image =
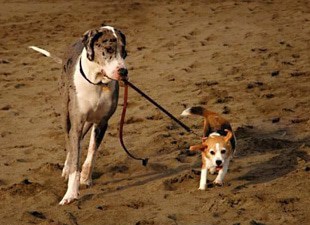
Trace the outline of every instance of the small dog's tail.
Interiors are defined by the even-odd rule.
[[[197,107],[191,107],[184,110],[181,114],[181,116],[197,115],[200,116],[204,117],[204,124],[203,133],[203,137],[208,136],[210,129],[210,124],[208,120],[207,115],[208,111],[203,107],[199,106],[195,106]]]
[[[219,133],[222,135],[226,135],[226,133],[225,129],[232,131],[232,128],[229,122],[225,119],[217,114],[213,112],[209,111],[203,107],[199,106],[195,106],[197,107],[192,107],[188,108],[181,113],[181,117],[182,116],[196,115],[204,117],[204,126],[203,131],[204,137],[207,137],[210,133],[215,132]],[[233,138],[231,138],[231,140],[232,148],[235,149],[236,145],[236,139],[234,133],[233,134]]]
[[[205,117],[205,114],[207,110],[204,108],[200,106],[196,106],[198,107],[192,107],[188,108],[181,113],[181,117],[182,116],[197,115]]]
[[[62,59],[54,55],[53,55],[49,52],[45,50],[35,46],[30,46],[28,47],[42,54],[47,57],[48,57],[52,59],[59,64],[62,64]]]

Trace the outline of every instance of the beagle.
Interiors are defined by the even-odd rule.
[[[202,158],[202,165],[200,181],[199,190],[205,190],[207,182],[207,175],[208,171],[212,174],[218,171],[218,175],[214,181],[215,184],[219,185],[223,185],[223,180],[227,172],[229,164],[235,150],[236,144],[236,139],[229,122],[218,114],[210,111],[202,107],[192,107],[187,109],[182,112],[181,116],[195,115],[204,116],[204,131],[202,140],[201,144],[190,146],[190,151],[200,150]]]

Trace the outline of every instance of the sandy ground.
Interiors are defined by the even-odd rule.
[[[310,128],[310,59],[310,5],[308,0],[180,1],[102,1],[26,0],[7,1],[1,0],[0,85],[0,149],[0,225],[30,224],[75,225],[124,224],[180,224],[189,225],[208,224],[239,225],[310,224],[310,184],[309,180]],[[137,94],[131,90],[125,132],[125,142],[134,154],[151,158],[148,167],[144,168],[138,162],[128,158],[121,148],[118,139],[118,126],[121,108],[122,93],[120,99],[119,108],[111,120],[109,129],[99,151],[94,176],[94,186],[90,188],[81,188],[79,200],[68,206],[58,205],[66,189],[66,183],[61,177],[61,171],[65,157],[64,138],[60,121],[60,109],[61,101],[58,91],[58,80],[61,70],[59,65],[27,48],[28,45],[37,45],[61,56],[67,46],[76,40],[88,29],[100,26],[104,22],[122,30],[127,36],[129,56],[127,60],[131,81],[177,116],[188,106],[202,105],[222,114],[231,122],[238,138],[237,154],[231,165],[223,188],[210,185],[206,191],[198,191],[200,159],[199,155],[187,156],[184,151],[189,145],[199,143],[200,139],[185,132]],[[181,118],[197,132],[202,132],[202,120],[198,118]],[[84,157],[88,140],[84,142]],[[210,176],[210,182],[216,177]]]

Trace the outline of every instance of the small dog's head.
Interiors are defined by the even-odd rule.
[[[89,65],[93,67],[93,70],[96,70],[98,74],[103,74],[105,79],[112,79],[114,80],[127,79],[128,72],[125,63],[124,59],[126,58],[127,54],[125,47],[126,47],[126,39],[124,34],[120,31],[109,26],[103,26],[98,29],[92,29],[86,32],[83,37],[82,41],[85,47],[88,60],[93,63]]]
[[[205,157],[211,161],[213,167],[217,168],[215,169],[217,170],[221,170],[226,160],[231,158],[232,154],[232,148],[230,143],[230,139],[234,136],[230,130],[224,130],[227,132],[226,136],[220,136],[219,134],[215,133],[211,134],[209,137],[205,138],[202,139],[202,144],[193,146],[190,147],[190,150],[200,150]]]

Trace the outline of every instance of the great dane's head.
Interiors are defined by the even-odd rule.
[[[91,62],[90,64],[100,73],[104,75],[103,80],[106,79],[120,80],[121,79],[127,78],[127,74],[128,72],[124,60],[126,58],[127,54],[125,47],[126,47],[126,42],[125,35],[120,31],[112,27],[108,26],[103,26],[98,29],[92,29],[86,32],[83,37],[82,41],[85,47],[86,51],[87,59]]]

